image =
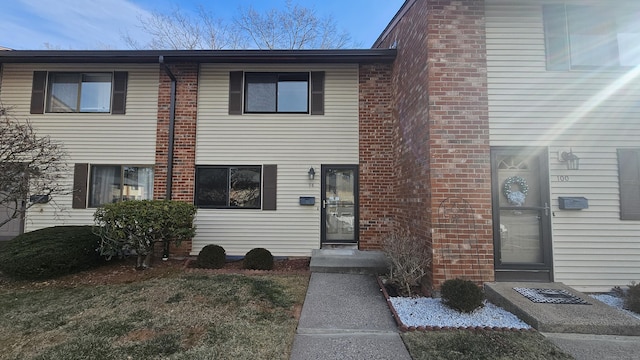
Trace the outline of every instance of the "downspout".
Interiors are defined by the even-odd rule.
[[[166,191],[165,200],[172,200],[172,185],[173,171],[174,149],[175,112],[176,92],[176,85],[177,81],[174,75],[164,61],[164,57],[159,55],[159,63],[171,80],[170,87],[170,98],[169,121],[168,148]],[[162,260],[168,260],[169,254],[169,243],[168,239],[164,239],[164,246]]]

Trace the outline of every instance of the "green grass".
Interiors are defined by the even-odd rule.
[[[481,360],[486,359],[521,360],[557,360],[574,359],[569,355],[564,353],[540,334],[536,332],[509,332],[487,331],[471,331],[457,330],[452,331],[412,332],[402,334],[402,338],[414,360],[430,359],[449,360]]]
[[[89,286],[79,286],[68,288],[49,286],[44,287],[0,285],[0,350],[0,359],[167,359],[288,359],[297,324],[294,310],[302,305],[308,282],[308,275],[291,275],[263,276],[174,274],[165,277],[124,284]]]

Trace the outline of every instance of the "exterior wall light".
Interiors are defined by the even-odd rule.
[[[561,152],[559,157],[561,162],[565,162],[568,170],[579,170],[579,162],[580,158],[572,152],[571,148],[569,152]]]
[[[314,180],[315,176],[315,171],[313,167],[311,167],[308,172],[308,176],[309,180]]]

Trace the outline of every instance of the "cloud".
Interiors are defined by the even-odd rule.
[[[126,48],[122,39],[122,33],[130,33],[133,37],[142,38],[147,36],[137,27],[139,22],[138,18],[148,16],[149,12],[130,1],[124,0],[60,0],[43,2],[42,0],[22,0],[14,2],[11,6],[4,9],[4,18],[0,28],[0,34],[15,34],[0,40],[0,45],[18,49],[34,49],[43,48],[45,43],[64,49],[72,48],[77,49]]]
[[[178,3],[186,10],[193,9],[193,3],[199,1],[161,0],[15,0],[4,1],[0,8],[3,17],[0,23],[0,45],[16,49],[43,49],[47,42],[50,47],[64,49],[128,49],[121,35],[128,34],[142,45],[150,40],[148,35],[139,28],[139,19],[151,16],[151,12],[145,9],[159,8],[165,10]],[[365,47],[369,47],[405,0],[350,0],[297,0],[301,5],[315,8],[322,15],[332,14],[338,23],[338,28],[347,30],[355,41]],[[209,2],[208,8],[218,17],[230,19],[241,5],[245,7],[252,4],[257,9],[267,9],[284,4],[284,0],[266,2],[262,0],[236,0],[223,2]]]

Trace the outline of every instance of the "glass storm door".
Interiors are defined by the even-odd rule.
[[[321,220],[322,224],[321,233],[321,239],[322,245],[339,244],[357,244],[358,238],[358,165],[322,165],[322,186],[321,193],[322,213]]]
[[[493,148],[492,153],[492,178],[495,272],[497,281],[552,281],[551,242],[547,150],[527,148]]]

